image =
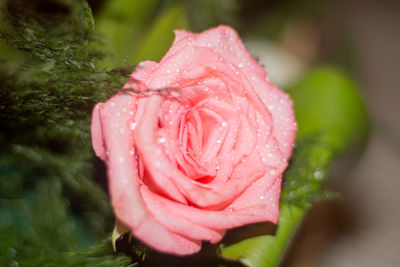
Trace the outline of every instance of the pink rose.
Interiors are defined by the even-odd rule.
[[[116,95],[104,103],[98,103],[93,112],[92,125],[92,139],[95,153],[107,163],[111,201],[117,219],[130,228],[134,236],[155,249],[163,252],[182,255],[200,251],[202,239],[216,244],[228,229],[251,223],[269,221],[276,223],[279,211],[278,207],[282,174],[285,169],[292,150],[296,129],[291,100],[287,95],[267,81],[265,70],[250,55],[234,30],[223,25],[198,34],[176,30],[176,38],[171,48],[159,63],[146,61],[139,64],[123,88],[130,89]]]

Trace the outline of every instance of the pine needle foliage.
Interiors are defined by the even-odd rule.
[[[315,202],[323,200],[336,200],[340,199],[340,194],[336,192],[328,190],[321,190],[320,187],[323,181],[328,176],[329,168],[335,156],[334,149],[324,140],[324,132],[316,132],[298,139],[288,168],[284,173],[282,189],[280,200],[281,205],[294,205],[303,208],[307,207]]]
[[[105,70],[96,68],[96,64],[105,54],[88,49],[88,43],[96,41],[93,37],[94,23],[90,9],[85,1],[65,0],[42,0],[28,1],[1,1],[0,32],[0,217],[0,266],[90,266],[129,266],[133,261],[127,256],[115,256],[109,240],[103,240],[106,233],[112,230],[112,215],[103,181],[95,183],[93,164],[102,165],[94,160],[90,139],[90,114],[95,103],[105,100],[119,90],[133,67]]]

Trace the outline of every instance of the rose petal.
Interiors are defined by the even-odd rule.
[[[157,189],[161,191],[164,194],[177,201],[186,203],[185,197],[183,196],[173,180],[158,170],[167,170],[176,169],[176,166],[171,165],[171,163],[165,156],[165,154],[159,145],[157,145],[158,136],[156,131],[158,127],[158,116],[162,100],[160,96],[155,95],[145,99],[147,100],[141,104],[145,105],[143,114],[137,124],[134,134],[134,138],[139,157],[143,160],[144,164],[147,168],[147,172],[149,173],[148,178],[151,179],[153,184],[157,185]]]
[[[180,88],[184,88],[184,85],[194,84],[201,85],[201,82],[211,77],[217,77],[221,81],[232,83],[226,87],[230,90],[234,89],[233,82],[240,85],[241,79],[239,73],[235,70],[235,66],[229,62],[221,62],[218,60],[219,54],[214,51],[207,48],[187,45],[182,48],[178,53],[186,56],[181,56],[165,57],[161,62],[154,70],[151,77],[148,81],[148,85],[152,88],[161,88],[178,86]],[[236,90],[244,92],[244,88],[236,85]],[[222,74],[223,79],[220,78]]]
[[[273,125],[272,132],[273,136],[278,140],[280,149],[287,160],[291,154],[292,150],[292,145],[294,141],[297,129],[297,125],[295,124],[295,120],[292,101],[288,95],[283,92],[272,85],[258,78],[250,81],[253,87],[271,114],[272,118],[272,122],[271,125]]]
[[[184,46],[191,45],[209,48],[218,53],[222,57],[227,60],[234,63],[239,68],[249,76],[256,75],[265,81],[266,77],[265,70],[258,64],[248,52],[235,31],[229,27],[223,26],[218,26],[220,27],[213,28],[200,34],[194,34],[183,31],[175,31],[176,37],[174,42],[167,54],[167,56],[172,55],[184,47]]]
[[[274,203],[271,206],[270,212],[278,217],[279,210],[278,208],[280,188],[280,183],[281,179],[278,172],[272,174],[267,172],[264,176],[253,183],[239,196],[226,208],[227,210],[232,209],[242,209],[252,205],[257,202],[261,200],[265,200],[269,203]]]
[[[103,135],[103,131],[101,123],[100,115],[100,111],[102,107],[103,103],[99,103],[94,107],[92,115],[91,128],[92,145],[96,155],[104,161],[106,160],[106,150]]]
[[[131,89],[144,90],[148,87],[146,82],[150,76],[151,74],[158,64],[158,63],[151,61],[144,61],[138,64],[133,72],[130,76],[129,80],[123,87],[123,89]]]
[[[218,187],[214,187],[212,183],[206,185],[212,186],[212,189],[201,188],[198,186],[194,186],[183,188],[182,189],[186,198],[195,205],[200,208],[211,209],[217,209],[225,206],[241,193],[252,183],[263,175],[266,171],[266,167],[257,154],[250,154],[247,158],[235,167],[231,176],[224,184]],[[221,172],[228,171],[222,168],[226,168],[230,166],[228,165],[220,167]],[[246,176],[246,180],[242,178]]]
[[[249,124],[248,120],[245,115],[241,114],[239,117],[240,123],[237,140],[233,149],[233,159],[235,164],[244,157],[248,155],[253,151],[256,144],[256,134],[257,134],[254,129],[255,128],[250,127]]]
[[[188,206],[180,204],[164,198],[158,198],[166,205],[175,213],[176,213],[199,225],[214,229],[227,229],[240,226],[251,223],[269,221],[276,223],[279,213],[278,205],[281,179],[277,179],[269,189],[264,198],[255,203],[251,204],[245,208],[216,211],[199,209],[195,207]]]
[[[101,119],[104,126],[104,139],[110,156],[108,157],[109,185],[112,203],[117,217],[125,224],[131,228],[135,236],[144,241],[151,246],[161,251],[177,254],[190,254],[198,251],[201,246],[201,242],[188,239],[169,231],[163,226],[159,224],[149,212],[147,208],[144,204],[139,192],[141,185],[138,175],[138,169],[136,157],[131,153],[134,149],[130,132],[122,132],[119,130],[127,128],[131,119],[129,113],[124,111],[131,107],[129,103],[136,100],[134,97],[127,95],[117,95],[104,105],[101,114]]]
[[[218,242],[222,237],[221,233],[212,229],[197,225],[169,209],[165,204],[161,202],[157,196],[151,192],[145,187],[141,187],[141,192],[144,200],[146,204],[150,211],[160,223],[170,230],[170,231],[178,233],[188,238],[195,240],[207,240],[213,242]]]

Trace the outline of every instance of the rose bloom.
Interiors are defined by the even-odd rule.
[[[265,71],[250,55],[234,30],[225,26],[220,26],[198,34],[177,30],[174,43],[160,62],[144,61],[137,66],[122,91],[104,103],[97,104],[93,111],[92,126],[92,142],[96,155],[106,162],[108,170],[109,191],[116,218],[130,229],[134,236],[153,248],[162,252],[180,255],[191,254],[200,250],[202,241],[218,242],[228,229],[250,223],[270,221],[276,223],[279,215],[279,199],[282,174],[290,157],[297,127],[294,118],[292,102],[286,94],[268,82]]]

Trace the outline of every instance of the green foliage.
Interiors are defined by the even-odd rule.
[[[108,98],[121,88],[131,70],[117,69],[106,71],[96,68],[97,61],[103,57],[103,53],[89,49],[87,45],[91,41],[94,24],[91,12],[85,1],[64,0],[54,1],[1,1],[0,50],[0,144],[0,266],[19,265],[26,266],[128,266],[132,260],[124,256],[114,256],[110,241],[101,241],[112,226],[112,216],[106,193],[93,179],[93,156],[90,139],[90,115],[94,104]],[[97,241],[97,245],[89,245]]]
[[[316,131],[325,131],[326,142],[337,152],[345,150],[349,145],[356,145],[363,146],[367,138],[369,123],[366,110],[361,98],[352,81],[343,73],[335,69],[326,67],[321,67],[311,71],[289,90],[289,92],[295,101],[294,106],[299,127],[298,134],[299,137],[307,135]]]
[[[96,44],[96,48],[102,49],[105,53],[112,53],[112,57],[106,57],[100,63],[102,67],[111,68],[123,65],[127,62],[132,62],[136,64],[144,60],[152,60],[159,61],[171,45],[174,38],[173,30],[178,29],[188,29],[188,24],[181,2],[171,3],[155,0],[148,1],[136,0],[118,0],[116,1],[106,1],[104,6],[96,17],[97,26],[96,31],[97,35],[104,41],[103,45]]]
[[[150,60],[159,61],[162,57],[168,50],[171,45],[174,38],[173,30],[178,29],[187,29],[187,23],[186,18],[181,5],[173,5],[165,10],[155,21],[150,31],[146,34],[142,40],[139,45],[138,51],[131,57],[134,62],[139,62],[145,60]]]
[[[144,1],[140,0],[115,0],[113,1],[106,1],[96,18],[96,33],[99,37],[102,43],[103,44],[95,43],[93,46],[106,52],[112,54],[112,56],[106,57],[99,63],[101,67],[110,68],[120,66],[126,62],[132,62],[131,57],[138,49],[137,45],[142,36],[148,32],[147,25],[155,15],[158,2],[158,0],[148,0]]]
[[[23,266],[87,266],[91,265],[102,266],[127,266],[131,263],[129,258],[120,256],[117,257],[113,256],[110,240],[105,240],[100,242],[86,251],[82,252],[68,252],[74,250],[77,246],[80,237],[77,233],[79,226],[73,218],[71,218],[67,211],[68,202],[61,195],[61,184],[56,180],[52,181],[42,181],[37,183],[35,189],[28,193],[21,199],[2,199],[0,212],[3,218],[0,224],[0,234],[2,241],[0,244],[0,265],[5,266],[19,264]]]
[[[312,203],[321,199],[337,198],[339,197],[336,193],[327,191],[322,191],[318,188],[322,182],[327,176],[329,166],[333,159],[334,151],[330,145],[324,141],[324,134],[320,133],[315,133],[308,136],[299,138],[289,166],[284,175],[284,179],[282,189],[280,202],[284,204],[297,206],[303,208],[307,207]]]
[[[87,51],[86,46],[90,38],[93,22],[87,6],[78,1],[79,4],[70,5],[69,14],[56,21],[41,21],[30,14],[30,8],[25,9],[22,1],[10,2],[7,9],[9,26],[1,33],[1,37],[6,41],[8,45],[19,51],[9,59],[3,59],[3,63],[0,68],[0,75],[2,82],[0,109],[0,127],[7,130],[3,136],[8,140],[12,139],[22,131],[28,131],[34,134],[25,137],[25,139],[36,138],[49,139],[45,134],[53,131],[41,131],[36,136],[36,129],[46,127],[50,129],[56,128],[61,133],[69,136],[75,134],[82,135],[82,126],[75,122],[79,120],[85,120],[94,103],[105,99],[119,89],[125,78],[124,71],[113,70],[108,72],[95,70],[96,60],[102,55],[95,51]],[[75,9],[80,10],[80,13],[76,14]]]

